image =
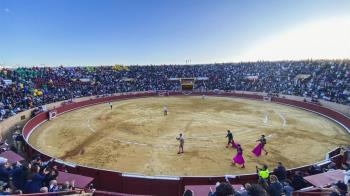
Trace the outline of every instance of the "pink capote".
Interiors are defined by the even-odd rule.
[[[237,164],[242,165],[246,162],[245,161],[243,157],[242,153],[237,153],[235,157],[233,157],[232,162]]]
[[[258,143],[252,151],[253,154],[258,157],[260,156],[262,151],[263,146],[260,142],[259,145]]]
[[[231,144],[233,148],[237,148],[237,145],[234,141],[233,139],[231,142]]]

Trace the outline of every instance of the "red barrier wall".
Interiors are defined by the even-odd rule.
[[[93,177],[94,179],[93,183],[97,189],[101,190],[134,194],[161,195],[166,195],[171,196],[182,195],[185,185],[201,185],[214,184],[218,181],[223,181],[226,179],[222,176],[214,177],[181,177],[178,179],[172,179],[148,178],[124,176],[120,172],[112,171],[108,171],[100,169],[83,166],[78,166],[74,167],[68,167],[68,171],[72,173]],[[150,92],[146,92],[142,93],[131,93],[123,95],[99,98],[63,105],[57,108],[56,109],[59,114],[84,107],[119,100],[152,96],[156,96],[158,93]],[[350,127],[350,119],[341,114],[330,109],[309,103],[301,102],[293,100],[278,98],[272,98],[273,102],[299,107],[319,113],[337,121],[349,129]],[[48,112],[44,112],[39,114],[31,119],[27,123],[23,128],[23,135],[27,138],[33,129],[41,123],[45,122],[48,118]],[[262,100],[263,97],[259,95],[247,94],[227,93],[218,94],[212,92],[204,94],[215,96],[239,97],[244,98]],[[256,174],[240,175],[233,179],[230,179],[231,183],[242,184],[258,180]],[[32,155],[39,152],[29,144],[27,150],[28,155]],[[339,152],[336,150],[330,153],[338,163],[339,160]],[[174,96],[184,95],[180,92],[171,92],[169,95]],[[307,166],[293,169],[288,171],[291,174],[294,170],[305,169]],[[205,93],[193,93],[190,95],[201,95]]]

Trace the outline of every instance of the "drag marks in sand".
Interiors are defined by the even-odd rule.
[[[350,143],[350,137],[345,130],[330,120],[316,114],[288,106],[268,102],[225,97],[212,97],[179,96],[175,97],[154,97],[124,100],[113,103],[113,111],[109,108],[108,104],[102,104],[76,110],[61,115],[51,121],[44,123],[33,132],[29,139],[30,143],[43,152],[70,162],[95,167],[133,173],[141,173],[147,175],[192,175],[190,176],[237,174],[255,172],[255,164],[267,164],[272,167],[279,161],[283,161],[287,168],[300,166],[322,160],[327,152],[336,147]],[[232,148],[225,148],[227,141],[226,135],[228,128],[234,133],[234,141],[242,145],[246,162],[246,169],[232,166],[231,159],[236,154],[236,150]],[[270,154],[258,158],[253,156],[251,151],[257,143],[256,141],[263,134],[267,136],[267,143],[266,148]],[[179,133],[183,133],[185,138],[185,154],[177,154],[179,142],[175,139]],[[164,117],[163,112],[164,105],[168,106],[169,114]]]

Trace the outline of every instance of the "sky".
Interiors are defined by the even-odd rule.
[[[61,65],[107,65],[122,64],[126,65],[171,64],[184,64],[190,59],[191,64],[270,60],[329,59],[350,59],[350,0],[187,0],[0,0],[0,65],[4,66]]]

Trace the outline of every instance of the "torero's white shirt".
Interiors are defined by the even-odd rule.
[[[184,137],[183,136],[176,138],[179,140],[180,144],[184,144]]]

